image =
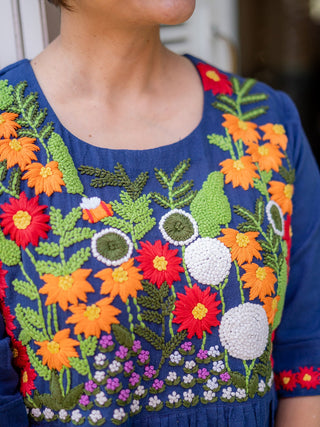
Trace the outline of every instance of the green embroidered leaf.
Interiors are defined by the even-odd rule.
[[[60,403],[62,402],[63,396],[62,391],[60,387],[59,378],[57,371],[53,371],[51,377],[50,384],[50,388],[51,394],[55,401],[59,402]]]
[[[21,177],[22,173],[20,168],[18,167],[16,168],[12,168],[8,184],[8,187],[9,191],[13,192],[18,195],[20,192]]]
[[[10,240],[6,239],[1,229],[0,230],[0,260],[5,264],[9,266],[13,266],[18,265],[21,259],[21,251],[18,245],[12,240]]]
[[[47,115],[47,108],[40,110],[36,117],[34,119],[34,127],[36,128],[40,127],[43,123]]]
[[[106,217],[101,220],[104,224],[119,229],[125,233],[126,234],[128,234],[131,230],[130,223],[129,223],[123,219],[115,217],[116,216],[112,216],[110,217]]]
[[[228,151],[230,148],[230,141],[225,137],[221,135],[216,134],[212,134],[207,136],[208,140],[210,144],[215,145],[224,151]]]
[[[36,286],[32,283],[16,279],[14,279],[12,283],[13,286],[16,292],[27,297],[31,300],[36,300],[38,296],[38,291]]]
[[[144,291],[147,292],[150,297],[154,299],[160,300],[161,298],[160,293],[159,295],[159,290],[157,287],[146,280],[142,280],[141,282],[143,286]]]
[[[58,244],[54,242],[50,243],[46,242],[40,242],[38,247],[35,247],[35,251],[40,255],[44,255],[53,257],[57,257],[60,253],[60,248]]]
[[[167,283],[165,282],[164,281],[159,290],[159,294],[162,299],[163,297],[163,299],[167,297],[169,293],[169,289],[170,289]]]
[[[156,311],[146,310],[142,313],[142,315],[141,316],[144,321],[152,322],[158,324],[162,324],[163,320],[163,315],[162,315]]]
[[[257,178],[253,178],[254,186],[262,195],[267,196],[268,194],[268,192],[266,186],[264,182]]]
[[[92,356],[96,353],[95,352],[98,342],[98,338],[95,336],[91,336],[84,340],[80,341],[80,346],[81,352],[83,356]]]
[[[257,363],[254,368],[252,372],[263,376],[266,377],[268,372],[268,369],[266,365],[262,363]]]
[[[49,381],[51,377],[51,372],[47,366],[42,364],[42,363],[30,346],[27,346],[27,351],[31,365],[36,371],[45,381]]]
[[[236,115],[237,113],[234,109],[223,103],[218,101],[216,101],[211,105],[214,107],[225,113],[231,114],[232,115]]]
[[[237,228],[240,232],[244,233],[249,232],[254,232],[259,231],[259,229],[255,223],[251,221],[246,221],[248,222],[245,222],[238,224]]]
[[[258,94],[248,95],[241,98],[241,104],[246,104],[255,103],[267,100],[268,98],[268,96],[266,94],[262,93],[256,93]]]
[[[36,134],[34,130],[29,128],[21,128],[23,129],[18,129],[17,133],[19,137],[23,137],[34,138],[36,137]],[[28,125],[29,127],[29,124]]]
[[[250,398],[254,398],[254,397],[258,390],[259,378],[257,374],[253,373],[253,374],[249,382],[248,393]]]
[[[168,297],[164,304],[165,308],[163,310],[163,315],[170,315],[173,310],[174,310],[175,304],[176,299],[174,295],[172,295]]]
[[[237,105],[234,99],[233,99],[229,96],[225,95],[221,94],[223,95],[218,95],[217,98],[220,101],[225,102],[223,103],[227,104],[236,111],[237,109]]]
[[[160,170],[156,168],[155,169],[155,176],[158,181],[163,188],[166,189],[168,188],[169,182],[169,178],[167,174],[161,169]]]
[[[174,169],[170,176],[170,179],[171,183],[176,183],[180,181],[185,173],[186,172],[189,170],[190,166],[190,159],[186,159],[186,160],[181,161]]]
[[[112,330],[118,343],[121,345],[131,349],[133,345],[133,339],[131,334],[129,330],[123,326],[118,324],[113,324],[112,326]]]
[[[190,191],[192,191],[192,188],[194,184],[193,180],[189,180],[191,181],[186,181],[181,184],[175,188],[172,192],[172,196],[175,198],[179,198],[183,196],[189,192]],[[195,193],[195,191],[192,192]]]
[[[272,170],[268,171],[264,171],[266,170],[259,172],[261,173],[261,177],[264,182],[268,182],[271,181],[273,173],[273,171]]]
[[[87,228],[75,228],[71,231],[66,232],[64,236],[61,238],[60,243],[63,247],[69,247],[76,243],[78,243],[82,241],[87,239],[91,239],[94,234],[95,234],[95,230],[85,227]]]
[[[293,169],[287,170],[285,167],[281,166],[280,166],[279,171],[279,173],[286,182],[288,184],[294,184],[295,180],[295,170]]]
[[[83,376],[87,376],[89,373],[89,368],[88,364],[86,360],[74,357],[68,357],[69,361],[72,368],[76,370],[79,374]]]
[[[77,221],[81,218],[82,213],[82,209],[79,207],[75,208],[73,208],[65,217],[63,221],[63,226],[65,231],[72,231],[76,225]]]
[[[175,334],[165,345],[164,353],[163,354],[165,358],[168,358],[181,343],[186,339],[187,335],[187,331],[185,330]]]
[[[247,121],[252,120],[260,116],[265,114],[268,111],[269,107],[267,106],[262,107],[256,108],[242,115],[242,120]]]
[[[67,147],[59,134],[53,132],[48,141],[47,145],[50,152],[53,158],[58,164],[59,169],[63,175],[63,179],[65,183],[68,193],[75,194],[83,194],[84,189],[79,177],[72,158]]]
[[[88,261],[91,255],[91,252],[90,247],[86,247],[88,248],[82,248],[73,254],[68,260],[64,269],[64,275],[71,274],[75,271],[81,268],[84,263]]]
[[[141,240],[156,224],[156,222],[155,218],[151,217],[147,217],[144,222],[141,222],[137,224],[134,228],[135,239],[137,240]]]
[[[5,160],[0,162],[0,182],[3,182],[6,178],[8,170],[7,169],[7,161]]]
[[[245,389],[246,387],[246,377],[240,373],[238,372],[231,372],[230,374],[232,382],[235,387]]]
[[[279,300],[273,324],[273,330],[274,330],[279,326],[281,319],[283,311],[284,304],[288,278],[287,263],[283,262],[281,267],[280,272],[278,279],[278,283],[277,296],[280,296],[280,300]],[[284,258],[287,256],[287,243],[284,241],[281,242],[282,251]]]
[[[134,328],[134,333],[142,337],[151,344],[154,348],[158,350],[162,350],[166,347],[163,346],[165,345],[164,338],[159,336],[149,328],[145,326],[146,327],[144,327],[140,325],[136,325]]]
[[[13,86],[12,85],[8,85],[8,80],[0,80],[0,110],[7,110],[12,104],[14,99],[12,95],[13,90]]]
[[[166,209],[170,208],[170,203],[169,199],[165,196],[161,195],[161,194],[156,192],[152,192],[150,195],[154,202]]]
[[[66,273],[66,269],[62,264],[58,262],[46,261],[37,261],[35,265],[36,270],[39,274],[40,276],[44,274],[51,274],[57,277],[64,275],[70,274],[72,273]]]
[[[255,216],[252,212],[245,208],[240,206],[241,205],[236,205],[235,204],[234,209],[235,214],[236,214],[247,220],[248,222],[252,222],[252,224],[256,224],[256,220]]]
[[[29,307],[22,307],[20,303],[17,305],[15,310],[17,319],[20,324],[22,328],[28,329],[33,328],[43,329],[44,323],[43,317],[39,315],[39,313]],[[38,337],[32,335],[36,341],[43,341],[47,339],[47,336],[40,331],[35,331]]]
[[[48,139],[52,134],[54,130],[54,127],[52,122],[48,122],[42,127],[39,133],[39,139],[41,140]]]
[[[233,91],[237,94],[239,93],[240,89],[240,84],[239,80],[235,77],[234,76],[230,78],[232,79],[230,79],[233,87]]]
[[[30,341],[32,338],[28,331],[22,329],[19,334],[18,338],[21,343],[26,346]]]
[[[63,219],[62,214],[60,209],[57,209],[52,206],[50,208],[50,223],[52,228],[52,232],[56,235],[62,236],[64,232],[63,221]]]
[[[239,96],[242,97],[245,95],[247,95],[256,83],[256,80],[251,78],[250,79],[246,79],[243,84],[242,84],[239,92]]]
[[[65,397],[63,400],[63,409],[68,410],[72,410],[78,403],[80,398],[84,391],[84,384],[80,384],[78,385],[72,389],[70,391]]]
[[[268,253],[264,253],[263,256],[263,261],[264,265],[269,267],[273,269],[275,271],[277,271],[278,267],[277,259],[276,255]]]
[[[153,298],[146,296],[142,295],[144,296],[139,296],[137,299],[138,304],[143,307],[145,308],[152,309],[156,310],[161,308],[161,304],[159,300],[156,300]]]
[[[255,218],[259,225],[263,225],[262,224],[264,220],[265,204],[265,203],[262,197],[260,197],[260,198],[256,200],[255,207]]]
[[[204,183],[201,190],[200,190],[190,206],[191,214],[197,222],[200,236],[203,237],[216,237],[220,232],[220,224],[227,225],[231,220],[231,210],[229,202],[224,192],[224,175],[220,172],[212,172]]]

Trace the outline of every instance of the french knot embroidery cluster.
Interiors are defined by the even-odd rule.
[[[47,111],[39,106],[36,93],[28,93],[26,81],[13,87],[6,81],[0,81],[0,221],[0,258],[2,262],[0,272],[0,303],[16,366],[20,369],[21,389],[30,417],[36,421],[60,421],[81,425],[87,420],[91,425],[104,425],[107,407],[113,424],[119,425],[143,411],[151,412],[213,403],[219,401],[232,403],[263,397],[272,388],[271,335],[280,322],[285,297],[292,232],[290,224],[294,178],[294,172],[286,152],[288,141],[285,128],[279,123],[269,123],[259,126],[253,121],[267,112],[266,94],[251,92],[255,84],[253,80],[240,81],[226,76],[211,66],[199,63],[198,68],[206,89],[215,95],[213,106],[221,116],[221,132],[208,135],[207,142],[225,154],[225,160],[199,185],[187,176],[192,169],[192,159],[183,159],[171,170],[155,169],[132,178],[120,162],[111,171],[84,164],[77,169],[62,138],[54,130],[54,125],[46,120]],[[280,373],[281,387],[312,386],[320,379],[318,374],[304,367],[299,374]],[[256,197],[252,208],[231,204],[230,189],[238,192],[237,201],[249,190],[255,191]],[[71,195],[75,206],[67,212],[51,203],[67,195]],[[101,200],[99,190],[108,186],[118,190],[116,200]],[[89,181],[97,196],[87,198],[82,182]],[[151,173],[157,185],[153,192],[146,193],[145,188]],[[5,276],[12,268],[17,273],[9,291]],[[231,305],[227,296],[231,293],[237,296]]]

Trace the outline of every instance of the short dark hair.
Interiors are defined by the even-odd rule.
[[[63,7],[70,10],[70,5],[69,5],[67,0],[49,0],[49,2],[50,2],[57,6]]]

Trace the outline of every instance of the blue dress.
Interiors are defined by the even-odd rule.
[[[41,90],[28,60],[19,61],[0,72],[0,335],[0,425],[6,427],[79,425],[170,426],[273,426],[278,397],[317,395],[320,389],[320,289],[319,285],[320,213],[319,172],[302,129],[296,109],[289,98],[263,84],[222,73],[213,67],[189,56],[203,82],[204,102],[201,122],[187,137],[173,144],[146,150],[119,150],[96,147],[78,139],[62,126]]]

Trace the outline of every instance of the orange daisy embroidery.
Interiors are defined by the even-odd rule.
[[[69,338],[70,333],[70,329],[65,329],[56,333],[51,341],[34,342],[40,347],[35,354],[43,356],[42,364],[47,366],[51,369],[55,369],[59,371],[65,366],[70,368],[71,366],[69,361],[69,357],[80,357],[74,347],[79,345],[79,341]]]
[[[271,199],[278,203],[284,215],[287,213],[291,216],[293,210],[292,199],[294,191],[294,186],[291,184],[286,184],[281,182],[275,181],[270,181],[269,183],[270,187],[268,191],[271,195]]]
[[[251,263],[253,258],[261,259],[261,255],[259,251],[263,250],[260,245],[256,240],[256,239],[259,234],[258,232],[250,232],[242,233],[237,230],[228,228],[229,229],[222,229],[224,236],[218,238],[221,242],[225,244],[231,251],[232,261],[237,260],[240,265],[241,265],[245,262]]]
[[[222,114],[225,120],[222,124],[228,131],[232,136],[235,141],[242,140],[244,144],[257,143],[260,138],[260,134],[256,131],[257,125],[254,123],[240,120],[239,118],[230,114]]]
[[[79,334],[84,333],[86,338],[90,336],[95,336],[99,338],[102,330],[110,334],[111,330],[111,325],[120,323],[116,317],[121,311],[113,306],[110,305],[113,299],[111,298],[105,298],[89,306],[82,304],[72,306],[68,308],[74,314],[66,320],[67,324],[71,323],[75,324],[74,331],[76,335]]]
[[[280,296],[277,296],[273,298],[271,297],[265,297],[263,300],[264,303],[263,308],[265,309],[267,316],[269,324],[273,324],[275,316],[278,310],[278,305],[280,298]]]
[[[245,282],[242,288],[249,288],[250,292],[249,299],[253,300],[258,297],[262,301],[267,296],[271,296],[274,292],[274,285],[277,280],[274,274],[274,270],[272,268],[265,266],[266,267],[261,267],[255,263],[250,264],[246,264],[241,267],[247,272],[241,276],[241,280]]]
[[[34,152],[41,150],[38,146],[33,143],[37,140],[33,138],[23,137],[16,139],[4,139],[0,140],[0,161],[7,160],[7,169],[8,169],[15,165],[19,165],[19,166],[23,172],[29,164],[34,160],[38,160]]]
[[[27,172],[25,174],[22,179],[24,180],[28,179],[28,186],[32,188],[34,187],[36,195],[45,192],[47,196],[51,196],[55,192],[62,192],[61,186],[65,185],[65,184],[62,178],[63,176],[62,172],[58,168],[58,162],[52,161],[44,166],[40,163],[32,163],[26,167]]]
[[[273,124],[269,123],[267,124],[259,127],[265,133],[263,137],[263,140],[268,140],[272,143],[271,144],[280,146],[283,150],[286,150],[287,146],[288,140],[284,126],[280,124]]]
[[[18,114],[12,113],[3,113],[1,114],[0,115],[0,138],[4,137],[4,138],[8,139],[12,136],[16,138],[17,136],[16,129],[18,129],[22,127],[14,121],[18,116]]]
[[[51,274],[44,274],[41,278],[46,284],[38,291],[42,294],[47,294],[48,296],[45,304],[46,306],[54,303],[58,303],[64,312],[68,307],[68,303],[77,304],[79,299],[87,303],[87,299],[86,292],[94,292],[94,289],[86,279],[90,274],[92,270],[90,269],[78,269],[70,275],[56,277]]]
[[[119,295],[122,301],[126,302],[129,296],[136,298],[138,290],[143,290],[143,285],[142,287],[141,280],[143,279],[143,275],[139,274],[140,269],[133,266],[134,261],[133,257],[116,269],[108,268],[99,272],[94,276],[103,280],[101,287],[101,294],[109,294],[110,292],[110,297],[113,298],[117,295]]]
[[[258,162],[260,169],[263,170],[269,171],[272,169],[278,172],[280,167],[282,163],[281,159],[285,157],[283,153],[280,152],[279,148],[275,146],[270,143],[267,143],[262,145],[254,144],[250,144],[246,152],[251,155],[254,162]]]
[[[242,156],[239,160],[227,159],[221,162],[219,166],[222,166],[221,172],[225,175],[225,180],[226,184],[232,182],[233,188],[240,186],[247,191],[249,187],[249,184],[252,188],[254,184],[253,178],[259,178],[259,176],[256,172],[257,168],[252,161],[251,156]]]

